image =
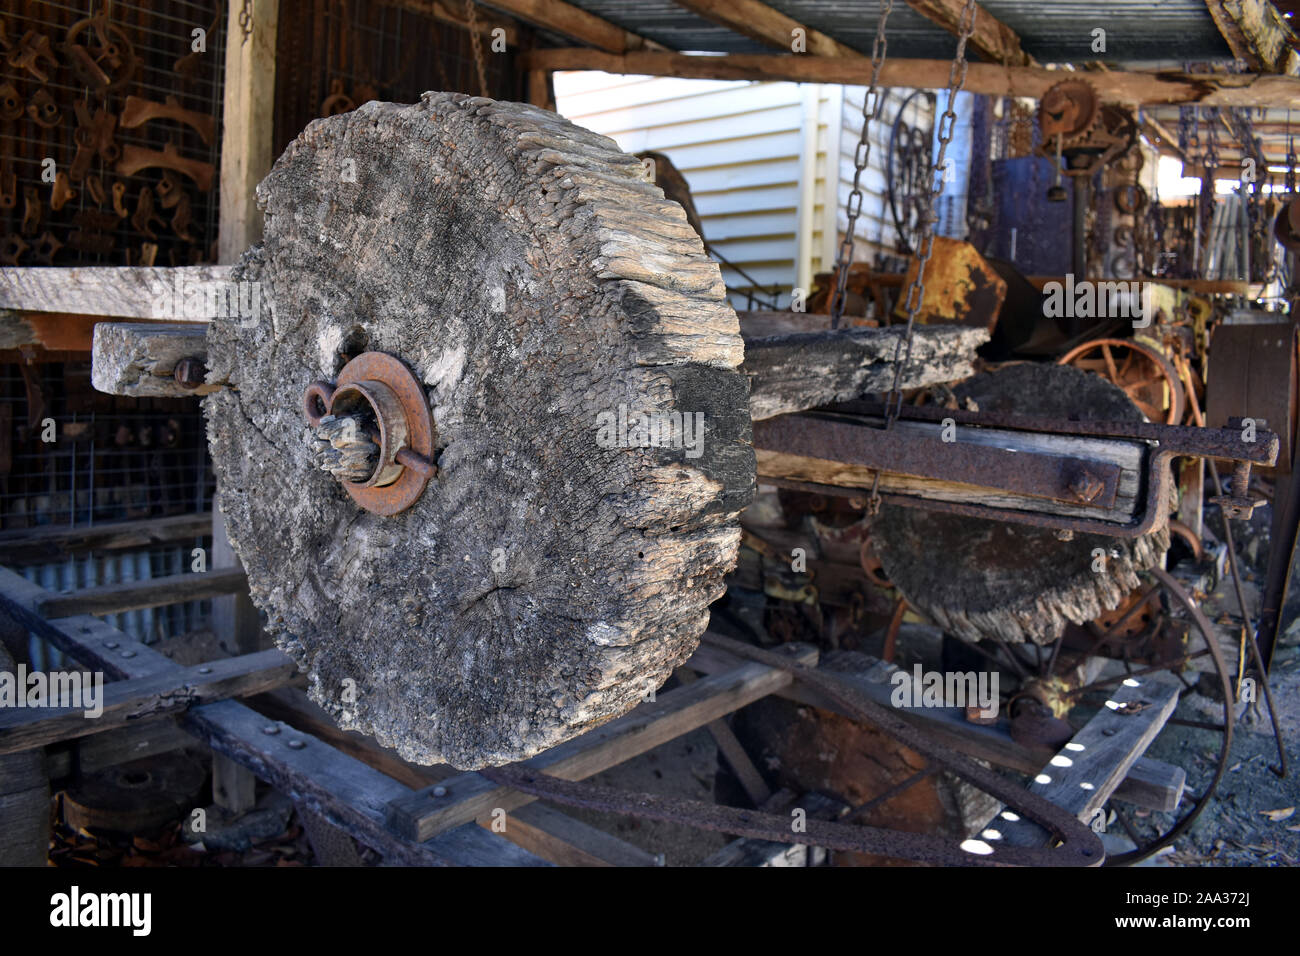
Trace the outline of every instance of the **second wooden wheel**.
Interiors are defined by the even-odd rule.
[[[1152,423],[1180,424],[1185,410],[1185,395],[1176,369],[1159,351],[1138,341],[1127,339],[1103,338],[1085,343],[1069,351],[1058,360],[1058,364],[1071,366],[1095,373],[1121,388]]]

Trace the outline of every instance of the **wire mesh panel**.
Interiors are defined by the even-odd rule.
[[[347,111],[371,99],[404,103],[417,101],[421,93],[432,90],[483,94],[468,29],[449,19],[466,20],[465,5],[459,0],[429,6],[430,13],[419,13],[395,4],[357,0],[280,0],[277,39],[276,113],[274,147],[277,156],[312,119]],[[516,47],[529,39],[523,29],[500,34],[494,51],[490,11],[476,7],[488,96],[501,99],[523,99],[524,91],[514,68]]]
[[[223,65],[222,0],[152,0],[67,3],[56,0],[10,0],[4,20],[7,55],[0,60],[0,259],[8,265],[185,265],[211,261],[217,233],[220,112]]]

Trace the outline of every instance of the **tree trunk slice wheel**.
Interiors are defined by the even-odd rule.
[[[1152,423],[1178,424],[1182,421],[1185,410],[1185,395],[1178,372],[1165,356],[1155,349],[1133,340],[1105,338],[1087,342],[1071,350],[1059,359],[1058,363],[1094,372],[1121,388]]]
[[[1157,564],[1170,544],[1167,525],[1133,540],[1094,534],[1077,534],[1063,542],[1055,530],[955,515],[913,507],[885,505],[871,528],[871,541],[888,577],[912,605],[949,633],[969,641],[994,640],[1048,644],[1058,640],[1068,622],[1082,624],[1115,607],[1138,583],[1137,572]],[[1141,421],[1141,414],[1122,390],[1099,377],[1068,366],[1026,363],[977,376],[953,388],[959,402],[975,401],[980,411],[1064,419],[1074,415],[1081,421]],[[1096,548],[1102,550],[1102,571],[1093,571]]]
[[[413,762],[472,769],[524,759],[629,711],[693,652],[738,553],[738,514],[753,496],[754,466],[739,327],[718,271],[680,208],[642,178],[642,164],[609,141],[535,107],[432,92],[413,106],[369,102],[350,113],[309,124],[257,190],[266,215],[265,240],[243,256],[233,279],[257,284],[273,311],[256,323],[213,322],[209,330],[210,379],[232,384],[204,400],[220,506],[270,632],[309,674],[309,694],[345,728],[365,732]],[[313,454],[318,444],[302,413],[304,391],[315,381],[334,381],[348,358],[379,351],[400,358],[425,387],[434,424],[437,473],[410,509],[388,517],[361,510]],[[639,414],[703,414],[701,455],[686,447],[649,446]]]

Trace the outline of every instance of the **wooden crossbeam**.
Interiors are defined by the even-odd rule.
[[[64,707],[7,707],[0,710],[0,754],[12,753],[113,730],[149,718],[180,711],[207,702],[262,693],[291,681],[297,673],[296,664],[279,650],[269,650],[138,678],[111,682],[102,686],[102,697],[93,701],[83,698],[84,704],[97,704],[99,712],[89,717],[84,706]],[[25,693],[26,687],[17,687],[17,694]]]
[[[135,581],[128,581],[85,589],[64,595],[53,594],[41,600],[37,610],[41,615],[50,619],[80,615],[104,615],[163,606],[236,593],[247,588],[247,581],[242,569],[226,568],[199,573],[193,572]]]
[[[485,0],[484,4],[534,26],[557,33],[603,51],[616,54],[636,50],[665,50],[665,47],[562,0]]]
[[[561,48],[532,50],[524,54],[526,68],[552,70],[600,70],[612,73],[710,79],[759,80],[866,85],[870,79],[870,60],[863,58],[740,54],[711,56],[650,52],[633,52],[617,55],[586,49]],[[1104,102],[1131,106],[1184,105],[1217,106],[1287,106],[1300,101],[1300,78],[1266,74],[1196,74],[1168,72],[1111,71],[1088,76]],[[1012,67],[993,64],[969,64],[965,90],[988,95],[1039,98],[1062,77],[1062,73],[1035,67]],[[948,60],[890,59],[883,65],[881,86],[929,89],[947,89],[951,64]]]
[[[1036,774],[1051,756],[1050,751],[1032,750],[1010,739],[1006,718],[991,726],[971,723],[965,719],[963,707],[892,707],[892,666],[877,661],[874,667],[859,673],[838,673],[839,677],[871,700],[888,707],[935,739],[969,756],[1025,773]],[[1176,805],[1184,774],[1181,769],[1143,756],[1132,767],[1127,777],[1115,791],[1115,796],[1139,807],[1164,810]],[[705,642],[686,665],[702,673],[720,673],[734,666],[738,659]],[[840,712],[838,706],[816,690],[796,680],[793,684],[774,692],[779,696],[834,712]]]
[[[74,527],[54,525],[0,532],[0,563],[33,562],[50,560],[71,554],[141,547],[199,538],[210,533],[211,512],[185,514]]]
[[[661,695],[626,715],[521,764],[567,780],[581,780],[673,739],[790,685],[792,677],[788,672],[753,663],[747,663]],[[496,784],[474,771],[453,777],[432,788],[413,793],[389,804],[388,819],[393,830],[413,840],[423,840],[486,816],[499,807],[508,812],[531,802],[537,798]],[[817,651],[804,645],[789,645],[796,648],[799,662],[815,663]]]
[[[60,268],[25,267],[0,267],[0,309],[22,312],[48,312],[168,321],[184,320],[184,316],[174,313],[178,289],[182,302],[187,291],[211,283],[227,283],[232,270],[231,266],[196,266],[174,268],[156,267],[82,267]]]
[[[974,30],[969,41],[970,45],[984,56],[997,63],[1010,66],[1032,66],[1035,60],[1022,50],[1020,39],[1015,31],[992,15],[983,7],[977,4],[975,8]],[[955,35],[959,33],[965,0],[906,0],[909,7]]]
[[[1206,0],[1207,7],[1218,29],[1236,58],[1244,62],[1249,70],[1294,75],[1300,74],[1300,57],[1296,50],[1297,38],[1286,20],[1270,0]]]
[[[384,806],[413,792],[410,788],[315,738],[282,723],[274,722],[234,699],[192,706],[179,718],[181,727],[218,752],[239,763],[279,790],[384,855],[388,862],[409,865],[547,865],[545,861],[476,825],[460,827],[423,842],[407,841],[393,834],[384,824]],[[50,621],[35,610],[49,592],[0,566],[0,594],[5,598],[4,610],[15,622],[45,638],[84,667],[100,668],[108,676],[126,679],[174,675],[183,669],[164,655],[95,617],[81,616]]]
[[[775,48],[827,57],[861,57],[860,52],[839,42],[832,37],[806,25],[758,0],[674,0],[678,5],[710,21]],[[804,49],[796,51],[794,45],[797,35],[802,37]]]

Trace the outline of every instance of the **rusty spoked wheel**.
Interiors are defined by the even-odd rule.
[[[1170,717],[1167,723],[1206,731],[1217,737],[1217,755],[1211,775],[1198,792],[1186,794],[1171,813],[1152,810],[1145,818],[1134,815],[1131,806],[1112,798],[1103,808],[1107,819],[1114,810],[1115,821],[1137,848],[1107,858],[1105,866],[1131,865],[1148,858],[1186,833],[1213,797],[1229,761],[1234,723],[1231,675],[1209,621],[1179,582],[1161,568],[1141,572],[1146,583],[1119,608],[1085,628],[1071,628],[1052,646],[1035,646],[1032,659],[1005,642],[975,648],[1018,677],[1004,695],[1013,738],[1025,745],[1058,749],[1085,723],[1114,689],[1124,681],[1164,673],[1171,674],[1190,691],[1201,674],[1210,674],[1223,699],[1220,722]],[[1106,660],[1121,662],[1124,671],[1097,677],[1097,665]]]
[[[1185,397],[1177,371],[1164,355],[1155,349],[1134,340],[1109,338],[1101,338],[1085,343],[1069,351],[1058,360],[1058,364],[1068,365],[1098,374],[1122,389],[1152,423],[1177,424],[1184,418]]]

